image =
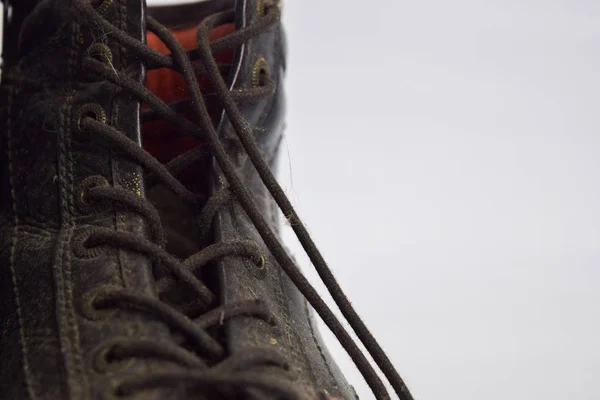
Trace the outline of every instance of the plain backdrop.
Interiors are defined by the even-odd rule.
[[[289,37],[289,92],[288,145],[291,170],[282,176],[295,203],[355,307],[380,340],[418,400],[600,400],[600,71],[600,2],[592,0],[378,0],[288,0],[284,7]],[[340,350],[332,348],[363,398],[373,398]]]
[[[600,2],[593,0],[378,0],[288,0],[283,7],[289,42],[289,105],[287,138],[280,176],[289,194],[351,300],[399,369],[417,400],[600,400],[600,311],[600,245],[600,134]],[[363,399],[373,398],[361,377],[327,330],[323,331],[334,354]],[[313,281],[319,283],[288,228],[285,237]]]

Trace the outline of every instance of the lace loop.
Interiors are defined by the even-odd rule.
[[[194,320],[201,329],[207,329],[212,326],[219,325],[223,325],[226,320],[236,317],[243,316],[258,318],[263,320],[270,325],[277,326],[270,312],[260,300],[250,300],[242,302],[229,304],[212,310],[208,312],[199,318]]]
[[[195,254],[184,261],[184,264],[194,271],[212,261],[225,256],[241,256],[251,258],[258,268],[264,268],[264,258],[260,247],[256,242],[248,240],[234,240],[232,241],[213,244],[206,247],[201,251]]]
[[[196,204],[202,199],[190,191],[167,171],[159,161],[154,158],[139,146],[117,130],[107,125],[90,118],[84,118],[81,125],[86,129],[92,130],[103,135],[103,138],[110,144],[137,162],[160,179],[178,195],[185,201],[190,204]]]
[[[75,115],[73,122],[74,129],[78,132],[85,133],[85,129],[82,129],[82,121],[87,118],[88,119],[92,119],[102,124],[106,123],[107,119],[106,113],[103,107],[98,104],[93,103],[89,104],[85,104],[79,109]]]
[[[97,295],[94,301],[95,307],[100,309],[105,308],[111,308],[116,306],[133,309],[147,310],[155,315],[160,317],[171,325],[178,328],[179,331],[194,341],[196,345],[196,351],[206,357],[215,360],[221,359],[224,355],[225,351],[219,343],[203,330],[198,328],[194,323],[168,305],[157,299],[129,292],[125,290],[112,290],[102,292]]]
[[[92,361],[93,366],[96,371],[104,374],[110,370],[114,371],[116,369],[123,369],[127,366],[123,363],[130,364],[133,362],[133,358],[129,358],[121,357],[115,353],[115,350],[119,344],[128,341],[124,338],[115,338],[101,344],[95,351]]]
[[[143,338],[138,338],[134,340],[126,338],[117,338],[108,342],[103,350],[103,360],[108,365],[111,360],[120,361],[138,357],[157,359],[172,362],[187,368],[205,369],[208,368],[207,364],[200,359],[194,354],[186,350],[179,346],[169,343],[164,343],[160,346],[155,345],[157,341]]]
[[[147,255],[160,262],[161,266],[165,268],[194,291],[203,302],[207,304],[213,304],[215,300],[214,294],[185,267],[180,261],[156,244],[146,241],[142,241],[134,234],[126,232],[115,231],[108,229],[98,228],[91,233],[87,240],[87,247],[94,247],[102,245],[125,249]]]
[[[149,225],[150,234],[154,242],[160,247],[164,247],[166,243],[159,214],[155,207],[150,204],[141,198],[141,193],[134,193],[126,189],[118,187],[111,187],[107,185],[101,186],[97,185],[92,187],[87,187],[87,190],[82,192],[82,201],[87,203],[92,202],[111,202],[115,204],[123,205],[128,209],[143,216]]]

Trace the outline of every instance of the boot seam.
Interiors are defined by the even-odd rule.
[[[73,162],[70,138],[71,133],[69,119],[73,94],[65,99],[60,111],[61,125],[58,138],[58,168],[60,187],[59,200],[61,215],[61,229],[58,236],[58,241],[54,271],[54,276],[56,287],[56,313],[61,349],[63,354],[67,379],[68,391],[71,397],[79,399],[87,397],[87,382],[83,367],[80,344],[79,330],[77,324],[73,302],[73,292],[71,270],[70,244],[75,230],[73,196]],[[67,69],[70,76],[74,76],[74,66],[78,49],[79,26],[75,21],[72,25],[71,46],[71,52]]]
[[[319,353],[326,367],[330,377],[337,391],[339,391],[339,386],[331,368],[330,364],[324,352],[323,347],[320,342],[315,333],[316,329],[313,319],[311,316],[310,307],[309,309],[308,301],[304,301],[307,319],[309,326],[312,338]]]
[[[118,265],[119,272],[118,277],[124,287],[130,287],[130,277],[132,273],[130,265],[125,259],[124,249],[118,249],[116,253],[116,258]],[[121,128],[118,123],[120,119],[120,100],[118,96],[121,88],[117,87],[114,93],[114,97],[111,103],[111,112],[110,119],[117,129]],[[113,152],[113,149],[109,149],[109,153],[111,168],[111,177],[115,186],[119,184],[121,175],[120,166],[120,161]],[[115,9],[117,14],[116,21],[116,25],[121,29],[126,29],[126,7],[122,0],[116,1]],[[122,224],[119,219],[123,216],[123,211],[114,206],[112,213],[114,217],[114,230],[121,231]],[[122,45],[118,43],[117,48],[119,64],[112,67],[122,70],[124,62],[124,49]]]
[[[317,378],[311,366],[310,359],[305,347],[302,343],[301,337],[299,336],[297,332],[292,329],[289,323],[286,323],[285,326],[291,348],[290,349],[293,353],[295,345],[291,337],[293,335],[303,358],[306,373],[312,384],[317,385]],[[292,311],[290,306],[289,297],[286,288],[284,287],[285,283],[285,279],[290,279],[279,265],[278,272],[279,282],[274,290],[278,291],[279,297],[283,302],[285,308],[284,312],[288,315],[289,320],[291,321]]]
[[[19,331],[21,350],[23,361],[23,370],[25,377],[25,384],[28,396],[32,400],[37,399],[36,392],[34,388],[32,375],[28,360],[28,342],[26,338],[23,316],[15,266],[15,262],[16,250],[18,242],[19,224],[18,210],[16,196],[14,173],[14,155],[12,145],[12,111],[13,89],[9,87],[7,130],[7,137],[8,141],[7,146],[10,188],[11,192],[12,210],[14,217],[14,226],[12,235],[10,255],[10,261],[9,261],[12,280],[13,290],[19,327]]]

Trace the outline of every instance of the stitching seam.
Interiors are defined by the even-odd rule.
[[[66,199],[68,210],[67,240],[65,243],[65,266],[67,303],[68,307],[67,313],[72,331],[72,338],[74,370],[76,374],[77,381],[75,384],[79,391],[79,395],[87,397],[88,389],[88,383],[83,364],[79,330],[76,320],[74,302],[73,304],[72,269],[72,263],[70,247],[71,240],[75,229],[75,223],[73,217],[75,213],[73,196],[74,190],[73,154],[71,147],[71,126],[70,122],[71,108],[71,101],[67,101],[67,106],[65,124],[64,137],[66,154],[67,180],[68,190]],[[72,62],[69,68],[73,69],[79,47],[79,41],[75,40],[72,45]],[[75,22],[74,26],[75,37],[80,38],[83,36],[79,24]],[[72,70],[72,76],[76,72]]]
[[[61,351],[64,355],[65,368],[67,373],[67,378],[70,393],[73,397],[76,395],[73,391],[71,383],[77,379],[73,377],[73,365],[72,342],[70,336],[71,330],[69,326],[68,316],[66,312],[66,299],[65,280],[63,267],[67,244],[70,237],[70,227],[67,225],[66,230],[63,226],[58,237],[58,245],[54,270],[54,276],[56,288],[56,316],[58,325],[61,347]],[[66,150],[64,148],[64,131],[65,127],[61,126],[58,147],[59,168],[58,172],[61,177],[66,177],[66,168],[64,160]],[[68,210],[65,206],[66,191],[63,185],[60,186],[61,219],[64,224],[69,224]],[[61,125],[64,124],[66,103],[61,106]]]
[[[314,327],[313,320],[310,315],[310,311],[307,300],[305,298],[304,302],[306,313],[307,319],[310,329],[313,340],[321,356],[334,385],[339,390],[338,384],[332,371],[326,356],[318,338],[317,338],[315,334],[316,328]]]
[[[12,277],[13,290],[17,311],[21,349],[23,360],[23,368],[25,376],[27,390],[29,398],[33,400],[37,398],[33,385],[33,380],[28,360],[28,344],[25,335],[24,323],[21,305],[15,266],[15,258],[18,241],[19,225],[19,220],[17,210],[16,194],[14,180],[14,157],[12,145],[12,110],[13,90],[9,89],[7,128],[8,141],[7,146],[9,169],[9,175],[12,204],[12,209],[14,216],[14,227],[12,237],[10,256],[10,269]]]
[[[132,272],[125,251],[119,249],[116,253],[120,275],[118,277],[121,281],[122,287],[130,287]],[[116,157],[112,147],[109,152],[112,173],[113,185],[120,185],[121,177],[121,169],[120,160]],[[114,91],[111,112],[111,121],[117,129],[120,119],[120,100],[118,95],[122,88],[118,87]],[[119,0],[116,9],[117,15],[116,22],[120,29],[125,30],[126,26],[125,16],[126,8],[123,0]],[[123,214],[116,206],[113,206],[113,210],[115,222],[115,230],[120,231]],[[119,64],[114,67],[121,70],[124,64],[124,53],[122,44],[118,44]]]
[[[70,124],[66,124],[65,139],[67,155],[67,177],[68,193],[67,203],[69,212],[68,233],[68,239],[65,244],[66,251],[65,255],[66,291],[68,302],[68,317],[71,323],[72,329],[74,367],[79,379],[78,385],[85,394],[87,387],[87,381],[83,364],[82,353],[80,343],[80,334],[76,319],[73,297],[73,283],[71,274],[72,270],[72,253],[70,250],[70,245],[75,229],[75,224],[73,218],[75,213],[73,196],[74,190],[73,153],[71,147],[71,133]],[[71,104],[68,104],[68,110],[70,111]],[[70,117],[70,112],[67,113]],[[67,121],[71,120],[68,117]]]
[[[59,199],[61,211],[61,229],[58,239],[58,245],[54,270],[54,277],[56,285],[56,313],[60,338],[61,350],[64,355],[65,367],[67,374],[68,389],[71,397],[79,399],[85,398],[88,386],[82,363],[79,332],[74,312],[70,253],[69,246],[75,228],[73,218],[73,161],[70,146],[70,130],[69,117],[72,99],[72,93],[62,105],[60,111],[60,127],[58,139],[58,171],[61,183],[59,194]],[[77,49],[77,40],[79,33],[79,26],[75,21],[72,25],[71,48],[67,71],[71,77],[75,74],[74,65],[76,61]]]

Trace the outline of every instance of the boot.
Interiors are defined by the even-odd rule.
[[[26,0],[12,3],[11,18],[6,25],[0,114],[2,183],[0,229],[0,399],[352,399],[356,396],[329,355],[314,325],[313,307],[342,343],[379,399],[390,398],[383,384],[363,353],[303,275],[278,239],[279,209],[287,217],[344,316],[402,400],[411,398],[397,373],[347,300],[273,175],[284,129],[285,40],[280,20],[281,8],[276,0],[213,0],[191,5],[147,9],[143,0]]]

